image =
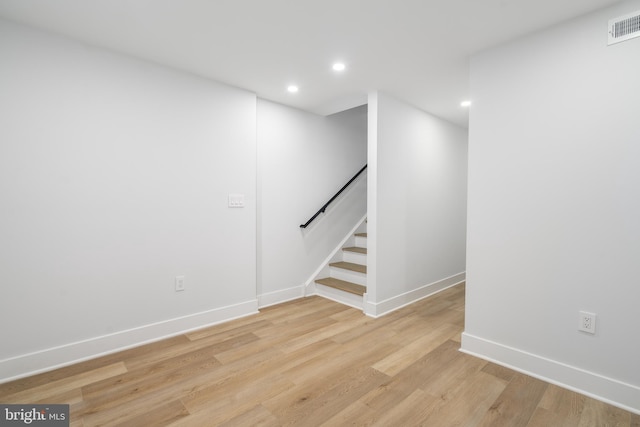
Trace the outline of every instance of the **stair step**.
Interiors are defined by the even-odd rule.
[[[331,263],[330,266],[340,268],[357,272],[366,274],[367,272],[367,266],[365,265],[342,261],[340,262]]]
[[[367,248],[357,247],[345,247],[347,248],[343,248],[343,251],[353,252],[363,254],[367,254]]]
[[[366,292],[366,288],[367,287],[350,282],[329,277],[330,278],[325,278],[314,281],[319,284],[337,289],[354,294],[361,296]]]
[[[355,236],[355,244],[354,246],[363,248],[367,248],[368,246],[367,237],[367,233],[357,233],[353,236]]]

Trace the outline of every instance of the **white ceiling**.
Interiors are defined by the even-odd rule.
[[[590,11],[618,2],[612,0],[222,0],[0,0],[0,16],[73,37],[85,42],[166,65],[251,91],[264,98],[320,114],[328,114],[365,103],[367,91],[378,89],[461,126],[467,126],[469,113],[458,104],[468,96],[468,59],[471,54]],[[338,76],[331,69],[332,63],[338,59],[347,64],[347,70]],[[299,84],[300,92],[294,95],[287,93],[285,88],[292,83]]]

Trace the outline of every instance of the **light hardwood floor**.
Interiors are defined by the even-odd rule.
[[[383,426],[640,426],[640,416],[465,354],[458,351],[464,313],[464,285],[459,285],[378,319],[367,318],[359,311],[319,297],[302,299],[264,309],[259,314],[43,374],[0,385],[0,403],[70,403],[72,426],[122,425],[137,426],[349,426],[378,425]]]

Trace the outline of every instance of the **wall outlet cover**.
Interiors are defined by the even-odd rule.
[[[583,311],[579,311],[579,319],[578,330],[581,331],[592,334],[595,334],[596,326],[596,320],[597,316],[596,314]]]
[[[183,276],[176,276],[175,279],[175,291],[177,292],[184,291],[185,289],[185,277]]]

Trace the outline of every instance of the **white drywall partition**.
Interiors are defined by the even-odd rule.
[[[0,266],[3,284],[0,302],[0,380],[16,376],[252,312],[256,312],[256,95],[0,20],[0,126],[3,136],[0,146]],[[228,193],[244,194],[245,208],[232,209],[227,207]],[[186,291],[174,292],[174,277],[185,276]]]
[[[607,20],[640,9],[639,1],[618,4],[478,55],[471,62],[471,84],[473,103],[470,122],[466,325],[462,349],[633,410],[640,412],[640,338],[633,320],[638,311],[640,288],[636,277],[640,250],[640,102],[640,38],[607,47]],[[597,314],[595,336],[578,331],[578,314],[581,310]]]
[[[382,314],[464,280],[465,264],[467,131],[379,92],[370,95],[370,109],[376,106],[375,116],[370,112],[370,133],[369,152],[370,166],[369,179],[375,183],[370,186],[369,205],[369,260],[376,265],[369,273],[371,286],[367,289],[367,312],[372,315]]]

